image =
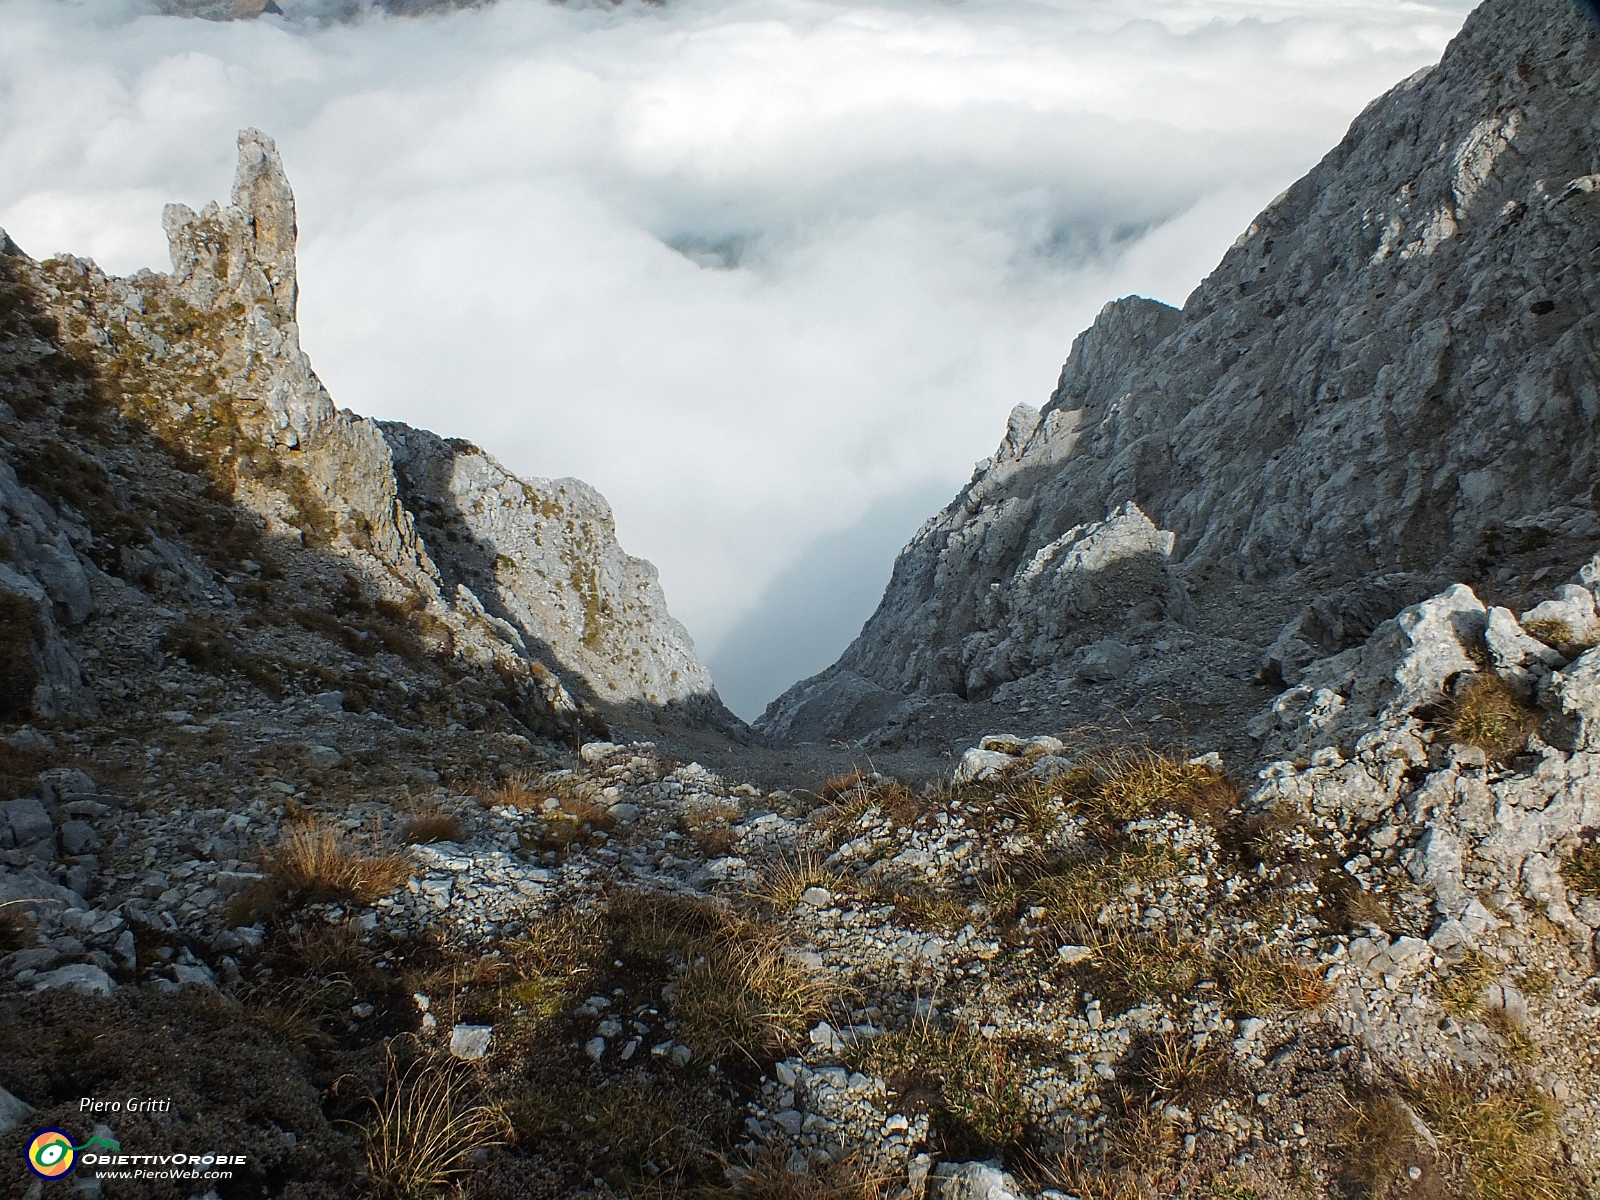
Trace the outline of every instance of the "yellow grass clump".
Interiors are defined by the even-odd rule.
[[[477,1101],[477,1083],[469,1069],[450,1060],[421,1055],[402,1065],[392,1048],[386,1051],[386,1086],[382,1095],[370,1098],[373,1116],[360,1126],[372,1189],[385,1200],[420,1200],[434,1195],[469,1171],[476,1151],[504,1144],[511,1130],[500,1108]]]

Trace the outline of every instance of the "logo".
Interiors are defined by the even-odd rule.
[[[60,1129],[46,1129],[37,1133],[29,1144],[27,1155],[29,1166],[36,1175],[47,1179],[64,1177],[72,1171],[75,1163],[75,1148],[70,1137]]]

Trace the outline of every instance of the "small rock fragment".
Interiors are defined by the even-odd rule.
[[[488,1052],[493,1026],[481,1025],[457,1024],[452,1029],[450,1041],[450,1053],[456,1058],[467,1061],[472,1061],[484,1058]]]

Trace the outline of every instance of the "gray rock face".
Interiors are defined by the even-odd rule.
[[[0,556],[0,618],[18,643],[5,665],[9,679],[0,688],[0,709],[11,709],[4,718],[30,711],[44,717],[96,715],[98,709],[92,693],[84,686],[80,666],[62,632],[82,623],[95,609],[85,570],[74,549],[73,538],[86,543],[88,531],[63,519],[48,503],[20,482],[10,464],[0,459],[0,545],[10,552]],[[0,234],[0,253],[11,244]]]
[[[9,824],[18,845],[26,845],[53,836],[53,827],[50,817],[40,802],[34,798],[25,798],[0,803],[0,819]]]
[[[1578,945],[1588,947],[1596,929],[1574,912],[1560,869],[1561,857],[1600,821],[1596,724],[1600,719],[1600,692],[1595,687],[1600,651],[1591,651],[1563,670],[1505,609],[1484,610],[1468,587],[1456,585],[1380,626],[1364,645],[1310,665],[1300,686],[1285,692],[1251,728],[1272,761],[1246,803],[1370,823],[1386,813],[1416,831],[1409,837],[1392,827],[1384,850],[1403,837],[1412,844],[1399,857],[1412,881],[1431,895],[1438,925],[1432,937],[1437,946],[1469,941],[1498,922],[1476,898],[1493,881],[1508,905],[1516,895],[1538,907]],[[1488,675],[1531,684],[1546,718],[1515,770],[1488,771],[1484,751],[1472,746],[1447,746],[1435,718],[1454,681]],[[1488,628],[1493,659],[1481,663],[1468,655]],[[1560,600],[1573,602],[1575,585],[1561,588]],[[1497,647],[1509,646],[1522,651],[1513,662]]]
[[[487,610],[511,623],[530,650],[536,644],[587,682],[601,701],[636,700],[661,705],[712,692],[711,675],[697,659],[687,630],[669,615],[654,566],[626,554],[617,542],[611,510],[600,493],[578,479],[520,480],[478,448],[394,423],[381,425],[399,472],[402,500],[417,516],[447,592],[468,588]]]
[[[880,607],[835,667],[780,698],[758,724],[777,735],[806,738],[838,720],[817,698],[845,672],[885,691],[983,698],[996,686],[1105,636],[1148,637],[1181,625],[1274,648],[1268,665],[1287,682],[1310,660],[1360,642],[1381,618],[1461,577],[1495,598],[1517,596],[1534,564],[1574,569],[1591,555],[1596,534],[1594,417],[1600,412],[1600,281],[1580,266],[1600,236],[1593,111],[1600,48],[1567,0],[1489,0],[1472,15],[1438,67],[1415,75],[1369,106],[1325,160],[1261,214],[1179,312],[1135,297],[1112,303],[1074,346],[1055,394],[1041,412],[1017,408],[998,451],[902,553]],[[1126,520],[1143,513],[1168,546],[1147,533],[1141,600],[1117,611],[1082,611],[1066,604],[1020,616],[1033,564],[1073,532]]]

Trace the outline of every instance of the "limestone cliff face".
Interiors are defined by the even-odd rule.
[[[654,565],[626,554],[617,543],[611,511],[603,496],[580,479],[520,480],[479,448],[395,423],[380,426],[394,456],[405,506],[416,515],[446,588],[490,607],[587,683],[599,700],[638,699],[656,706],[712,692],[712,678],[696,657],[688,631],[669,615]]]
[[[722,707],[683,627],[669,616],[653,567],[622,552],[605,499],[580,481],[521,481],[474,447],[336,409],[298,344],[294,199],[272,140],[249,129],[239,137],[239,164],[231,202],[198,211],[174,204],[163,213],[174,270],[110,279],[91,263],[70,258],[34,263],[5,241],[8,296],[15,298],[16,336],[7,343],[7,395],[57,422],[18,427],[14,447],[0,438],[0,513],[5,519],[0,588],[37,628],[29,636],[34,712],[47,715],[90,705],[58,629],[83,622],[93,602],[85,575],[107,569],[177,595],[202,597],[243,560],[277,546],[275,571],[304,575],[307,589],[334,586],[337,607],[363,611],[380,602],[391,616],[414,623],[436,652],[492,669],[537,708],[575,710],[570,695],[622,709],[678,706],[689,719],[739,728]],[[87,466],[105,500],[79,522],[40,496],[51,456],[80,455],[92,440],[65,428],[73,402],[126,420],[211,480],[209,501],[228,507],[226,519],[195,518],[181,530],[157,531],[104,464]],[[33,397],[24,375],[65,363],[67,373]],[[32,471],[36,488],[17,477],[11,459]],[[60,344],[30,338],[28,320]]]
[[[1455,577],[1513,600],[1531,586],[1525,556],[1537,547],[1546,573],[1576,568],[1600,532],[1595,510],[1596,421],[1600,416],[1600,289],[1592,258],[1600,237],[1600,45],[1569,0],[1486,0],[1434,68],[1407,80],[1368,107],[1335,150],[1256,219],[1180,311],[1134,297],[1113,303],[1075,344],[1056,392],[1042,410],[1018,406],[999,450],[902,553],[881,606],[835,667],[776,701],[760,724],[791,737],[845,732],[824,692],[877,693],[879,714],[896,694],[985,698],[1007,683],[1050,670],[1107,635],[1133,645],[1184,637],[1232,637],[1276,679],[1364,637],[1377,621]],[[1135,510],[1168,535],[1167,547],[1130,526],[1115,559],[1140,562],[1132,582],[1062,550],[1100,524],[1102,542]],[[1087,613],[1056,595],[1029,598],[1042,558],[1091,575],[1114,608]]]

